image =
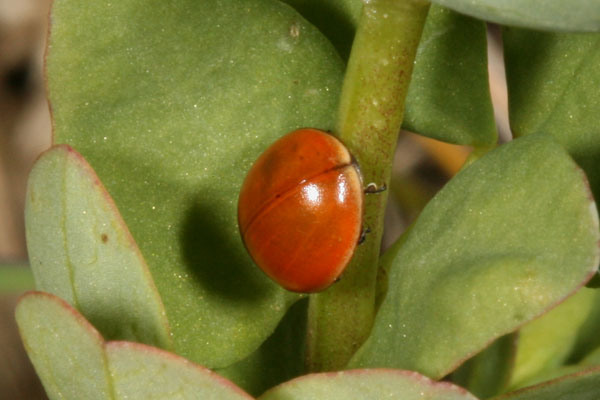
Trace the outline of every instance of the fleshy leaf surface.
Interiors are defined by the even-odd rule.
[[[505,54],[511,128],[515,137],[540,132],[554,136],[569,152],[586,173],[596,198],[600,197],[600,93],[597,89],[600,85],[600,34],[570,34],[548,33],[512,28],[505,28],[503,37]],[[571,8],[576,8],[571,2],[564,4]]]
[[[94,172],[81,155],[66,145],[52,147],[39,158],[30,174],[25,208],[28,251],[37,289],[54,294],[64,299],[80,311],[106,338],[137,341],[165,348],[172,347],[169,327],[164,308],[145,262],[110,196]]]
[[[477,400],[464,389],[446,382],[435,382],[419,374],[409,371],[378,369],[371,370],[355,370],[307,375],[282,384],[268,391],[257,399],[262,400],[299,400],[308,399],[351,400],[376,399],[390,398],[408,400],[417,399],[446,400]]]
[[[511,387],[522,387],[537,376],[557,368],[566,362],[574,348],[579,338],[581,330],[594,311],[596,304],[600,304],[600,292],[594,289],[582,288],[581,290],[551,311],[521,328],[519,332],[519,339],[514,372],[511,381]]]
[[[561,400],[566,399],[589,400],[595,400],[600,398],[600,367],[594,367],[577,373],[546,382],[494,398],[494,400]]]
[[[363,0],[280,0],[293,7],[305,18],[319,29],[332,42],[343,59],[347,60],[349,55],[358,21],[363,5]]]
[[[432,2],[451,8],[459,12],[481,19],[505,25],[512,25],[541,30],[566,31],[600,31],[600,0],[573,0],[566,2],[562,0],[505,0],[501,1],[493,0],[432,0]]]
[[[159,399],[164,400],[174,399],[248,400],[253,399],[233,383],[221,377],[208,369],[194,364],[183,358],[156,348],[131,342],[107,342],[106,347],[106,352],[116,399],[133,400]]]
[[[290,304],[298,299],[267,279],[248,256],[239,237],[236,219],[237,194],[245,173],[260,153],[278,137],[298,127],[332,129],[344,65],[329,41],[289,6],[273,0],[189,0],[146,2],[135,0],[123,0],[118,2],[58,0],[54,2],[47,68],[50,98],[53,109],[55,142],[70,144],[86,157],[113,196],[148,263],[171,322],[176,353],[210,367],[225,367],[249,355],[270,335]]]
[[[487,65],[486,32],[485,23],[433,4],[430,9],[419,46],[407,97],[403,125],[404,129],[446,142],[477,146],[491,145],[497,141],[497,135],[489,87]],[[330,39],[345,60],[348,56],[362,7],[362,0],[285,0],[316,26]]]
[[[516,344],[519,337],[515,334],[509,334],[499,338],[480,353],[465,362],[460,368],[453,372],[452,377],[453,382],[467,389],[472,393],[480,398],[489,398],[500,393],[504,392],[510,380],[514,365],[516,350]]]
[[[596,88],[600,86],[600,34],[547,33],[515,28],[505,28],[503,35],[511,128],[515,137],[540,132],[553,135],[569,152],[586,173],[595,197],[600,199],[600,111],[600,93]],[[598,286],[600,279],[599,275],[591,282],[592,286]]]
[[[592,305],[586,318],[582,325],[579,327],[574,345],[567,361],[569,363],[577,363],[584,362],[581,360],[586,360],[595,352],[600,348],[600,337],[598,333],[600,330],[600,291],[597,289],[593,289],[596,299],[592,301]],[[598,363],[596,364],[600,365],[600,357],[597,357]]]
[[[21,298],[16,308],[15,316],[26,351],[50,399],[83,399],[96,400],[113,399],[113,394],[109,378],[106,360],[103,348],[103,338],[81,315],[63,300],[51,294],[40,292],[30,292]]]
[[[350,362],[349,368],[364,367],[390,367],[414,370],[435,378],[441,378],[499,336],[511,332],[524,323],[540,315],[578,289],[597,269],[599,257],[598,215],[583,174],[562,147],[543,135],[531,135],[506,144],[487,154],[463,170],[441,190],[427,206],[405,238],[390,248],[395,254],[389,274],[388,292],[379,310],[371,336]]]
[[[488,79],[486,29],[484,22],[461,15],[446,8],[434,5],[430,9],[423,32],[407,97],[403,125],[404,129],[446,142],[476,146],[488,146],[496,143],[497,135]]]
[[[16,318],[28,353],[42,381],[50,399],[76,400],[83,399],[113,400],[154,399],[168,400],[183,399],[250,399],[252,398],[232,383],[207,369],[166,351],[138,343],[126,342],[105,342],[97,330],[80,314],[65,301],[51,294],[40,292],[30,292],[21,298],[16,311]]]
[[[548,381],[560,378],[565,376],[583,372],[588,370],[592,367],[600,366],[600,347],[590,353],[586,357],[575,364],[567,364],[554,369],[548,369],[538,374],[532,379],[523,383],[522,387],[527,387],[539,384]]]
[[[256,396],[262,394],[265,390],[303,374],[305,361],[305,344],[307,332],[306,328],[307,309],[308,303],[306,299],[297,302],[291,307],[274,332],[259,348],[248,357],[226,368],[215,370],[218,374],[234,382],[249,393]]]
[[[597,347],[594,351],[590,352],[584,359],[580,361],[579,365],[590,366],[600,366],[600,347]]]

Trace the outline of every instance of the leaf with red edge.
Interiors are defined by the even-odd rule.
[[[580,400],[596,400],[600,398],[600,367],[594,367],[589,369],[549,381],[500,396],[494,398],[494,400],[563,400],[567,399]]]
[[[105,342],[96,329],[65,301],[51,294],[40,292],[29,292],[22,297],[16,309],[16,319],[28,354],[45,388],[50,399],[75,400],[92,400],[183,399],[249,400],[253,398],[226,379],[207,369],[166,351],[138,343],[124,342]]]
[[[81,155],[67,145],[59,145],[52,148],[39,157],[30,174],[25,209],[28,251],[37,289],[52,293],[64,299],[77,309],[108,339],[131,340],[169,349],[173,346],[169,325],[164,307],[146,263],[112,199],[91,167]]]
[[[111,193],[148,264],[168,315],[176,353],[213,368],[226,367],[252,354],[273,331],[286,311],[299,298],[271,282],[253,263],[240,240],[236,215],[237,197],[245,174],[258,155],[275,139],[292,130],[307,126],[332,129],[343,75],[343,63],[328,39],[289,6],[273,0],[193,0],[161,1],[123,0],[108,2],[104,0],[54,0],[46,64],[49,96],[53,111],[55,143],[70,144],[86,158]]]
[[[391,264],[387,294],[381,305],[370,337],[354,356],[348,367],[388,367],[414,370],[435,378],[441,378],[497,338],[514,330],[549,310],[579,289],[597,270],[600,257],[597,211],[584,175],[562,147],[544,135],[530,135],[506,144],[490,152],[464,169],[442,189],[426,207],[404,239],[390,248],[384,260]]]
[[[511,377],[514,367],[518,338],[518,334],[509,334],[499,338],[481,352],[463,364],[457,370],[452,373],[452,382],[464,387],[474,394],[481,398],[487,398],[496,395],[505,391]]]
[[[163,400],[172,399],[249,400],[253,398],[231,382],[208,369],[197,365],[177,355],[152,347],[136,343],[126,342],[107,342],[105,348],[116,399],[141,400],[154,398]]]
[[[112,399],[112,390],[103,347],[103,339],[96,329],[80,314],[63,300],[51,294],[40,292],[28,292],[20,300],[16,308],[15,316],[26,351],[50,399]]]
[[[258,400],[300,400],[309,399],[350,400],[381,399],[386,398],[408,400],[419,400],[423,399],[438,400],[476,400],[475,397],[462,388],[446,382],[436,382],[415,372],[389,369],[365,369],[307,375],[287,382],[265,392]]]
[[[544,377],[568,363],[572,364],[576,355],[572,352],[593,348],[594,344],[598,345],[598,314],[600,310],[600,291],[595,289],[582,288],[577,293],[543,316],[525,325],[520,329],[515,366],[509,387],[512,390],[526,386],[530,386],[533,382],[541,382],[540,377]],[[586,332],[592,327],[593,332]],[[588,327],[588,323],[593,325]]]

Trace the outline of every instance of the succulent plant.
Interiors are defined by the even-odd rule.
[[[53,118],[53,147],[39,158],[30,176],[25,213],[29,256],[37,291],[23,295],[15,314],[25,346],[50,399],[242,399],[260,395],[259,399],[484,399],[600,399],[600,294],[593,288],[600,260],[598,216],[594,195],[600,195],[600,35],[600,4],[597,0],[547,1],[425,0],[187,0],[161,1],[54,0],[46,60],[47,87]],[[288,292],[266,277],[247,254],[238,231],[236,205],[241,184],[252,163],[269,144],[290,131],[305,127],[328,131],[342,139],[360,166],[364,184],[389,186],[396,141],[401,127],[444,142],[473,146],[474,152],[458,174],[446,184],[399,239],[380,255],[384,212],[389,190],[365,195],[363,225],[370,230],[337,283],[314,295]],[[515,139],[499,144],[488,83],[485,20],[502,24],[511,127]]]

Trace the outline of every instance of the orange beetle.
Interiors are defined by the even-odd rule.
[[[256,161],[247,175],[240,192],[238,207],[238,222],[243,242],[254,261],[268,276],[288,290],[298,292],[315,292],[327,288],[339,277],[349,262],[361,236],[364,195],[360,173],[349,151],[339,140],[325,132],[314,129],[299,129],[284,136],[271,145]]]

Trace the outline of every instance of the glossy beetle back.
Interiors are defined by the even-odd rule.
[[[289,291],[312,292],[322,290],[332,284],[339,276],[351,258],[360,236],[362,223],[363,191],[360,175],[349,152],[341,142],[327,133],[313,129],[300,129],[281,138],[268,148],[257,160],[247,175],[240,193],[238,208],[238,221],[244,243],[255,262],[269,276]]]

